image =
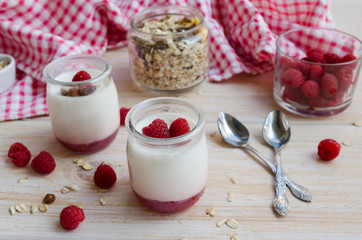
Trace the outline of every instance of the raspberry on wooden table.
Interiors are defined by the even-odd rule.
[[[76,73],[72,80],[73,82],[78,81],[82,81],[91,79],[91,77],[88,72],[84,71],[80,71]]]
[[[179,118],[175,120],[171,123],[169,130],[170,130],[170,137],[175,137],[183,135],[189,132],[190,130],[189,124],[188,123],[186,119],[182,118]]]
[[[43,174],[50,174],[55,169],[56,165],[54,159],[51,154],[45,151],[41,151],[32,161],[31,163],[31,167],[37,172]]]
[[[319,157],[323,160],[328,161],[335,159],[338,156],[340,152],[341,146],[338,142],[332,139],[325,139],[321,141],[318,146],[318,153]]]
[[[71,206],[66,207],[61,211],[60,216],[60,223],[63,227],[64,229],[69,230],[73,230],[77,228],[80,222],[84,221],[85,217],[84,210],[74,205],[69,205]]]
[[[102,163],[96,170],[94,174],[94,182],[98,187],[103,188],[110,188],[117,180],[117,176],[115,172],[111,166]]]
[[[23,167],[27,165],[31,158],[31,154],[29,150],[21,143],[19,142],[15,142],[17,143],[12,144],[9,149],[8,152],[8,157],[13,159],[12,161],[14,165],[18,166],[19,167]]]
[[[121,107],[120,110],[120,125],[125,125],[125,119],[127,115],[130,110],[130,108]]]
[[[147,136],[149,137],[158,138],[168,138],[170,137],[170,133],[166,122],[164,120],[157,118],[159,119],[156,119],[150,124],[142,129],[142,133]]]

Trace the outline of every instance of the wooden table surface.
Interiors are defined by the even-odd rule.
[[[274,196],[273,175],[252,156],[241,150],[230,147],[222,139],[217,130],[216,117],[220,111],[228,112],[240,119],[251,131],[251,144],[269,159],[273,159],[273,151],[264,142],[261,135],[261,125],[268,112],[279,107],[272,98],[273,71],[259,76],[252,76],[241,74],[221,83],[206,82],[196,89],[180,96],[186,100],[202,108],[206,115],[206,130],[209,152],[209,168],[208,183],[205,193],[196,205],[181,213],[170,215],[154,213],[141,206],[131,193],[126,156],[126,145],[127,133],[124,125],[120,130],[114,142],[104,151],[91,155],[82,156],[84,160],[95,166],[104,161],[114,165],[118,176],[116,186],[106,193],[96,192],[92,178],[94,171],[86,171],[75,167],[72,161],[80,156],[64,149],[54,140],[48,116],[19,121],[0,122],[0,239],[47,239],[51,238],[77,239],[203,239],[229,239],[232,235],[241,239],[362,239],[362,180],[361,176],[362,164],[362,129],[353,125],[354,120],[362,119],[362,83],[358,87],[352,105],[344,112],[333,117],[323,118],[305,118],[285,112],[291,123],[292,131],[291,141],[282,151],[284,170],[296,181],[309,188],[314,196],[313,202],[308,203],[297,200],[286,190],[292,208],[285,217],[277,216],[272,207],[272,200]],[[160,96],[138,89],[130,78],[127,49],[119,49],[107,52],[104,56],[113,66],[112,74],[117,87],[121,106],[130,107],[148,98]],[[34,155],[42,150],[47,150],[55,157],[57,165],[56,170],[50,175],[41,177],[33,172],[29,165],[24,168],[16,168],[7,157],[7,151],[10,145],[18,141],[23,142]],[[331,7],[332,15],[338,29],[352,34],[361,39],[362,2],[358,0],[333,1]],[[71,203],[84,205],[86,220],[75,230],[71,232],[63,230],[59,223],[60,210]],[[342,146],[341,152],[338,158],[330,162],[320,161],[317,155],[317,145],[323,138],[333,138],[340,142],[352,142],[352,146]],[[45,193],[55,193],[57,199],[45,213],[37,212],[31,215],[29,209],[32,204],[40,204]],[[240,224],[236,230],[225,226],[217,227],[215,223],[224,218],[234,218]],[[24,202],[28,210],[21,214],[10,215],[9,206]],[[81,191],[72,191],[66,194],[60,194],[61,187],[72,184],[77,185]],[[215,216],[211,217],[205,214],[206,209],[214,206]],[[105,206],[100,206],[99,199],[105,195],[109,200]],[[233,193],[233,202],[227,202],[227,192]],[[24,177],[29,177],[28,181],[20,183],[16,181]],[[233,178],[236,183],[232,184],[228,178]]]

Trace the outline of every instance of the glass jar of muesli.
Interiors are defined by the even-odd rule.
[[[136,14],[131,21],[131,28],[128,34],[128,46],[130,58],[131,72],[132,79],[140,86],[153,91],[169,93],[170,92],[182,92],[188,90],[204,81],[208,75],[208,30],[201,12],[193,8],[178,6],[168,6],[166,7],[157,7],[149,8]]]

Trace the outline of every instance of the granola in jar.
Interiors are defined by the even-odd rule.
[[[208,64],[208,30],[203,20],[203,16],[199,11],[195,9],[177,6],[170,7],[161,7],[148,9],[136,15],[131,22],[131,29],[128,36],[128,44],[130,56],[131,74],[134,81],[141,86],[155,91],[164,92],[181,92],[189,89],[201,83],[207,78]]]

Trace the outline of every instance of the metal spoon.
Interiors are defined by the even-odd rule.
[[[245,149],[253,153],[261,160],[271,169],[274,174],[276,173],[276,169],[272,163],[271,163],[254,148],[248,143],[249,139],[249,132],[247,128],[237,119],[228,113],[220,112],[218,116],[217,122],[219,131],[222,136],[226,142],[236,147],[240,148]],[[301,200],[309,202],[312,201],[312,195],[308,189],[294,182],[287,174],[283,173],[283,177],[287,185],[290,189],[295,197]]]
[[[273,147],[275,151],[276,163],[277,164],[276,168],[275,185],[276,195],[273,201],[273,204],[275,211],[281,215],[285,215],[289,211],[290,207],[289,202],[285,194],[285,188],[286,184],[283,178],[283,173],[281,159],[281,149],[290,139],[291,132],[289,122],[283,113],[279,110],[275,110],[270,112],[266,118],[263,127],[262,132],[264,139],[269,145]]]

